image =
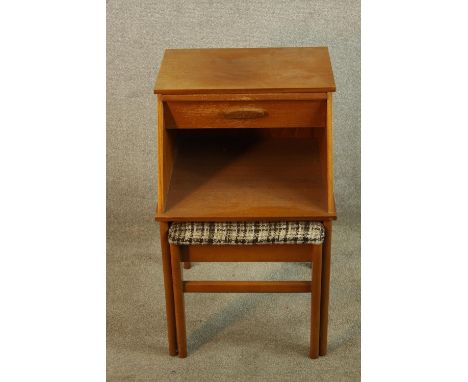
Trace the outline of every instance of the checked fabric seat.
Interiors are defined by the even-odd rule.
[[[325,230],[323,224],[319,222],[307,221],[285,221],[281,222],[176,222],[171,225],[168,234],[169,243],[175,245],[251,245],[292,244],[314,244],[319,245],[323,243],[325,236]]]

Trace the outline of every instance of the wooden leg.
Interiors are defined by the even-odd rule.
[[[164,280],[166,307],[166,316],[168,331],[168,336],[169,354],[173,356],[177,355],[177,344],[174,302],[172,279],[172,274],[171,263],[168,239],[168,223],[164,222],[160,222],[160,234],[162,253],[162,261]]]
[[[320,355],[323,356],[327,354],[328,332],[328,316],[329,300],[330,278],[331,256],[332,226],[332,221],[325,221],[323,222],[325,229],[325,239],[322,248],[322,261],[321,284],[321,297],[320,320]]]
[[[170,245],[171,258],[172,268],[175,312],[177,335],[178,353],[180,358],[185,358],[187,355],[187,348],[186,333],[185,320],[184,297],[183,286],[182,281],[180,248],[176,245]]]
[[[184,261],[184,269],[190,269],[191,267],[191,263],[190,261],[186,261],[185,263]]]
[[[312,254],[313,269],[312,270],[311,305],[311,322],[310,345],[310,352],[309,356],[313,359],[318,358],[319,354],[320,326],[320,312],[321,290],[322,255],[322,246],[314,246],[314,250]]]

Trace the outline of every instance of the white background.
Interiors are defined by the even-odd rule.
[[[466,359],[468,342],[467,233],[467,104],[468,100],[467,11],[462,2],[394,1],[390,3],[365,0],[362,4],[362,370],[363,381],[467,380]],[[30,1],[5,3],[0,6],[0,33],[2,57],[0,61],[0,339],[0,380],[5,381],[105,381],[105,159],[105,2]]]

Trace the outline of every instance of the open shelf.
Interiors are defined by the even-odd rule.
[[[290,129],[285,134],[277,129],[273,132],[263,129],[225,129],[214,131],[177,131],[172,133],[175,150],[174,163],[164,211],[157,214],[158,220],[223,220],[302,219],[311,219],[336,216],[334,212],[327,212],[326,177],[324,171],[324,154],[322,144],[323,129],[299,129],[295,132]]]

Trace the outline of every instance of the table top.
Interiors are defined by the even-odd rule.
[[[296,48],[237,48],[193,49],[166,49],[164,55],[154,89],[154,94],[192,94],[215,93],[260,93],[283,92],[334,92],[336,89],[328,49],[324,47],[298,47]]]

